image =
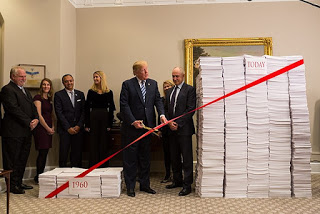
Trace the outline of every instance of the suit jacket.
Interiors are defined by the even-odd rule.
[[[26,95],[23,92],[14,82],[11,81],[1,89],[1,98],[5,113],[2,123],[2,137],[26,137],[31,135],[30,122],[34,119],[39,119],[37,111],[32,99],[32,97],[29,91],[25,89]]]
[[[176,102],[175,113],[175,117],[179,116],[192,110],[196,108],[196,93],[195,88],[185,83],[184,82],[177,97]],[[178,129],[177,131],[178,135],[193,135],[195,132],[193,120],[192,116],[194,115],[194,112],[191,113],[186,115],[185,116],[180,118],[175,121],[178,125]],[[165,106],[166,116],[167,120],[174,119],[169,117],[169,115],[168,111],[170,102],[170,96],[172,92],[174,89],[174,87],[171,88],[167,90],[169,91],[166,93]]]
[[[132,78],[123,82],[121,91],[120,96],[120,111],[123,118],[122,130],[129,134],[136,132],[135,126],[131,125],[134,121],[138,120],[142,120],[146,126],[152,127],[156,127],[156,121],[155,106],[159,115],[164,115],[164,109],[163,104],[161,100],[159,91],[158,90],[158,86],[156,81],[151,79],[147,79],[145,84],[146,88],[145,102],[144,103],[141,91],[140,86],[136,77]]]
[[[82,129],[84,125],[85,113],[85,100],[84,93],[80,91],[75,89],[74,92],[75,103],[75,107],[73,107],[72,103],[68,94],[66,90],[64,89],[63,89],[55,93],[54,100],[54,105],[57,118],[57,130],[59,134],[67,133],[67,130],[71,127],[78,126]]]

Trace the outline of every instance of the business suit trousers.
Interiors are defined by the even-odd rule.
[[[67,167],[67,163],[69,151],[71,146],[70,158],[71,166],[72,167],[81,167],[82,163],[82,152],[83,138],[83,134],[80,130],[80,132],[74,135],[70,135],[69,133],[63,133],[59,135],[60,137],[59,159],[59,167]]]
[[[134,189],[135,187],[137,172],[139,166],[140,173],[139,175],[140,181],[140,187],[144,188],[145,187],[150,187],[150,151],[151,139],[150,135],[149,135],[127,148],[123,152],[123,164],[124,176],[127,189]],[[140,136],[146,132],[143,130],[137,130],[137,134],[131,136],[124,134],[122,136],[122,145],[125,146],[132,142]]]
[[[5,170],[13,170],[13,171],[10,176],[10,183],[11,187],[18,186],[22,185],[22,181],[25,170],[26,165],[30,151],[31,143],[31,138],[32,140],[31,133],[30,132],[30,136],[26,137],[2,137],[2,146],[3,162],[3,166]]]
[[[179,184],[183,184],[184,187],[190,187],[193,182],[193,164],[192,141],[192,135],[179,135],[175,132],[170,132],[173,133],[169,135],[170,151],[172,164],[173,178],[174,182]],[[184,173],[182,175],[182,171],[183,169]]]

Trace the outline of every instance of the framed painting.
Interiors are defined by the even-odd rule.
[[[44,65],[40,65],[24,64],[18,64],[25,69],[27,78],[25,79],[27,79],[25,84],[24,87],[29,88],[39,88],[40,86],[41,80],[46,77],[45,76],[46,66]]]
[[[195,79],[199,72],[199,57],[202,56],[223,57],[240,56],[245,54],[257,56],[268,55],[272,55],[272,37],[258,37],[256,38],[235,38],[201,39],[185,39],[185,65],[186,71],[185,80],[187,84],[194,85]]]

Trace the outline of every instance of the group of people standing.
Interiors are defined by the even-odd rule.
[[[86,100],[83,92],[74,89],[74,80],[71,74],[67,74],[62,77],[64,88],[53,95],[52,83],[50,79],[46,78],[41,81],[39,93],[33,98],[28,90],[23,87],[26,81],[26,73],[23,67],[15,66],[10,71],[10,82],[1,89],[0,97],[5,111],[1,126],[3,162],[4,169],[12,169],[10,192],[17,194],[23,194],[25,189],[32,189],[32,187],[22,183],[23,176],[30,150],[32,135],[34,136],[35,146],[38,151],[37,164],[37,174],[34,179],[38,183],[38,177],[44,170],[49,149],[52,147],[52,136],[55,132],[53,108],[57,119],[57,131],[60,137],[59,160],[59,167],[66,167],[69,151],[71,167],[81,167],[83,138],[83,130],[90,132],[90,139],[89,166],[93,166],[108,156],[108,146],[106,134],[111,129],[114,116],[115,107],[113,97],[113,93],[107,85],[105,72],[97,71],[93,73],[93,85],[88,91]],[[196,104],[195,89],[184,82],[184,71],[178,67],[174,68],[172,72],[173,81],[165,81],[164,87],[165,96],[161,98],[156,80],[149,79],[148,63],[144,61],[138,61],[133,64],[133,71],[134,77],[123,82],[120,97],[120,111],[123,122],[121,126],[121,138],[122,146],[126,146],[146,132],[145,127],[156,127],[155,107],[159,116],[161,123],[166,123],[170,120],[195,108]],[[191,186],[193,178],[192,136],[194,132],[192,113],[167,124],[169,125],[162,128],[162,137],[165,159],[166,174],[163,183],[170,181],[170,165],[172,165],[173,179],[171,184],[165,187],[169,189],[179,187],[183,187],[179,194],[181,196],[188,195],[191,191]],[[139,168],[140,190],[151,194],[157,193],[150,186],[150,155],[151,135],[143,138],[123,151],[123,167],[128,196],[134,197],[137,172]],[[107,162],[104,166],[108,166]]]

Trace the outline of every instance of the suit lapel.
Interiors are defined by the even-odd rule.
[[[135,76],[133,79],[133,83],[136,90],[139,96],[140,100],[143,105],[145,105],[145,103],[143,99],[141,89],[137,78]],[[146,89],[146,98],[147,96],[147,87]]]
[[[178,101],[181,96],[182,96],[185,91],[186,84],[184,82],[177,97],[176,102],[176,108],[179,102]]]
[[[17,92],[19,94],[20,94],[21,97],[25,97],[23,98],[25,99],[29,102],[31,103],[33,102],[32,97],[29,91],[27,90],[25,90],[26,94],[23,93],[22,89],[19,88],[15,83],[11,82],[10,82]]]

